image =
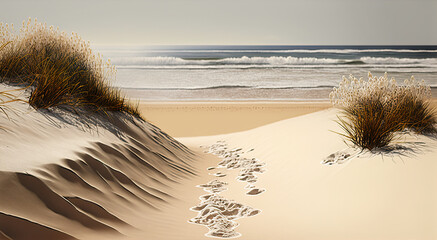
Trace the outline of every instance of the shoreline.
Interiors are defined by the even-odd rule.
[[[174,105],[183,104],[244,104],[299,104],[323,104],[327,103],[331,104],[329,100],[187,100],[183,101],[165,100],[138,100],[139,104],[176,104]]]
[[[120,88],[121,92],[126,96],[133,101],[148,102],[244,102],[325,102],[329,102],[329,95],[333,88],[329,87],[309,88],[274,88],[270,89],[256,88],[221,88],[199,89],[140,89]],[[437,97],[437,87],[431,87],[431,93],[434,99]]]
[[[199,89],[194,90],[186,89],[132,89],[120,88],[125,95],[131,99],[134,99],[142,101],[197,101],[201,102],[206,101],[285,101],[329,101],[329,94],[332,90],[332,88],[295,88],[285,89],[281,88],[275,89],[247,88],[221,88]]]

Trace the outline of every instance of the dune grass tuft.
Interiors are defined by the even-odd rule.
[[[8,90],[0,91],[0,112],[5,115],[9,120],[10,118],[8,112],[11,113],[11,112],[16,114],[15,108],[9,105],[12,103],[17,102],[27,102],[17,97],[17,96],[12,92],[24,90],[22,89],[14,89],[12,90]],[[2,130],[6,130],[6,128],[5,127],[0,125],[0,129]]]
[[[0,54],[0,77],[2,81],[7,81],[11,83],[22,84],[31,86],[31,91],[28,103],[36,109],[45,109],[62,105],[76,107],[84,107],[101,112],[112,111],[125,112],[140,117],[138,108],[127,102],[119,90],[111,87],[109,83],[115,76],[116,72],[115,67],[111,66],[110,61],[103,62],[102,56],[93,54],[89,42],[85,42],[82,38],[75,33],[69,35],[45,24],[30,20],[24,21],[19,34],[15,34],[13,26],[0,23],[0,43],[2,47]]]
[[[338,88],[334,88],[330,95],[331,102],[342,110],[342,114],[338,118],[338,122],[344,133],[339,133],[344,137],[355,145],[361,148],[370,150],[387,146],[395,137],[396,133],[406,130],[412,131],[418,134],[435,134],[437,119],[435,110],[430,106],[429,99],[431,96],[430,86],[426,86],[424,82],[417,82],[413,77],[409,80],[405,80],[403,86],[398,86],[394,78],[389,80],[386,73],[383,77],[374,77],[369,73],[368,81],[350,76],[350,79],[344,77]]]
[[[13,108],[7,105],[10,103],[21,101],[21,102],[24,100],[18,99],[12,92],[14,91],[21,90],[23,89],[17,89],[15,90],[10,90],[0,91],[0,112],[1,112],[9,118],[9,116],[6,110],[13,110]],[[0,51],[7,46],[10,42],[3,43],[5,44],[0,45]],[[0,126],[0,129],[6,129],[2,126]]]

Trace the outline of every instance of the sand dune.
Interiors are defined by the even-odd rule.
[[[437,239],[437,211],[435,199],[437,190],[437,178],[435,174],[437,167],[437,143],[435,139],[422,136],[406,135],[397,140],[396,144],[407,147],[402,151],[384,155],[367,153],[329,165],[320,164],[332,154],[339,156],[357,151],[346,146],[338,135],[330,131],[340,131],[334,120],[337,112],[334,108],[307,115],[285,120],[244,132],[206,137],[184,138],[179,140],[193,148],[202,145],[214,146],[218,142],[225,142],[229,149],[241,148],[247,151],[239,155],[240,159],[256,158],[265,163],[265,171],[259,178],[256,185],[267,190],[256,197],[248,196],[244,190],[245,185],[238,181],[238,172],[221,171],[231,177],[219,178],[226,183],[227,190],[220,195],[260,210],[260,214],[250,218],[238,220],[239,225],[234,229],[241,234],[241,239],[402,239]]]
[[[115,114],[110,115],[110,122],[101,116],[80,116],[80,120],[66,110],[54,112],[32,110],[24,103],[14,103],[13,109],[7,110],[10,120],[5,116],[0,116],[0,124],[3,128],[0,149],[0,188],[3,192],[0,196],[0,229],[2,238],[23,239],[92,239],[118,236],[123,237],[135,228],[132,223],[134,212],[141,208],[141,214],[145,214],[149,211],[157,211],[172,198],[172,186],[182,178],[193,176],[195,172],[193,165],[193,153],[184,146],[149,123]]]
[[[437,140],[422,136],[404,135],[395,143],[404,147],[390,154],[362,153],[348,147],[334,131],[339,131],[335,121],[337,110],[330,109],[280,121],[246,131],[221,135],[173,139],[152,124],[114,114],[104,118],[93,114],[72,113],[67,110],[37,111],[31,109],[27,104],[17,102],[12,104],[13,110],[6,110],[9,116],[0,115],[1,134],[0,143],[0,239],[207,239],[211,237],[249,239],[391,239],[395,240],[410,239],[432,240],[437,238],[437,174]]]

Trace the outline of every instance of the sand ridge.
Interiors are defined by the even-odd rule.
[[[190,150],[152,124],[116,113],[105,116],[89,114],[89,118],[82,115],[81,123],[76,121],[77,116],[65,110],[65,112],[29,110],[28,105],[22,102],[12,104],[13,111],[8,117],[0,115],[1,134],[0,145],[0,188],[3,192],[0,196],[0,236],[13,239],[109,239],[121,238],[131,234],[140,216],[158,210],[173,199],[171,188],[182,179],[192,177],[197,172],[193,166],[194,156]],[[90,118],[89,126],[80,124]],[[137,209],[142,209],[140,215]]]

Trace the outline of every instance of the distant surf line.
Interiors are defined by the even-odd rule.
[[[112,59],[113,64],[117,66],[163,66],[198,65],[202,66],[231,65],[267,65],[282,66],[305,65],[346,65],[350,64],[363,65],[369,64],[378,65],[402,65],[411,66],[415,64],[418,65],[428,65],[431,67],[437,67],[437,58],[406,58],[384,57],[362,57],[358,59],[319,58],[313,57],[297,57],[289,56],[285,57],[281,56],[259,57],[249,57],[245,56],[241,57],[217,58],[212,59],[208,58],[193,59],[176,57],[167,57],[159,56],[157,57],[125,57]]]

